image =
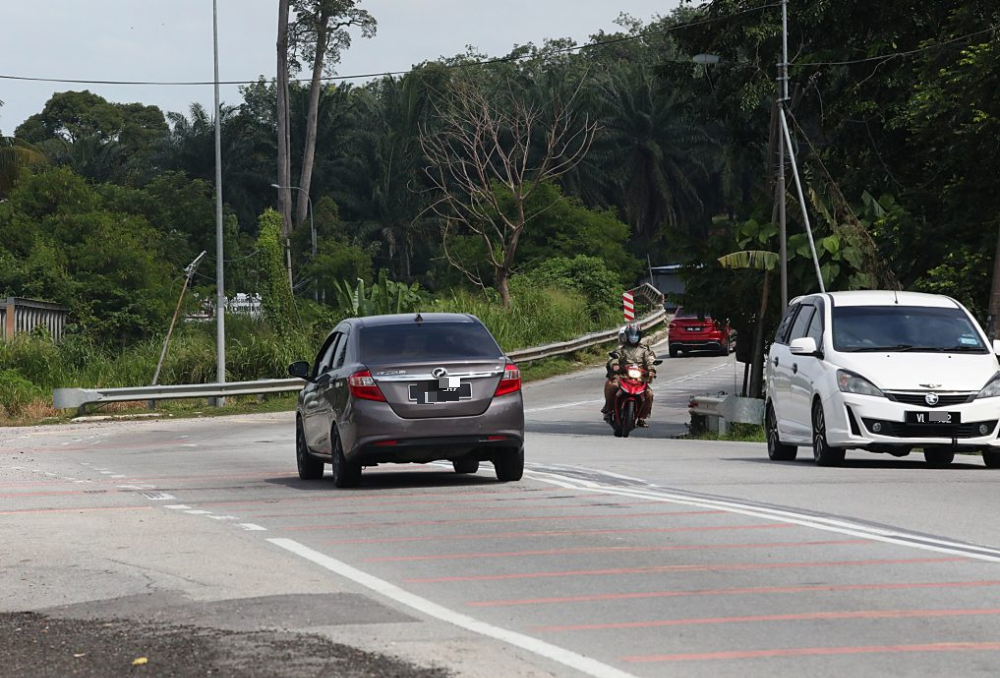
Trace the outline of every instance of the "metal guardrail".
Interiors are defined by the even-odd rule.
[[[114,402],[199,398],[215,398],[232,396],[295,392],[300,390],[305,382],[297,378],[287,378],[237,382],[196,384],[87,389],[81,388],[59,388],[53,390],[53,407],[57,409],[78,409],[82,414],[87,405]]]
[[[149,401],[194,398],[222,398],[232,396],[295,392],[300,391],[305,381],[295,378],[237,382],[178,385],[88,389],[82,388],[59,388],[53,390],[53,406],[57,409],[76,409],[83,415],[87,406],[112,402]],[[523,363],[571,353],[617,339],[618,329],[585,335],[570,341],[515,351],[506,354],[516,362]],[[639,321],[644,329],[657,325],[667,317],[666,311],[662,309]]]
[[[729,424],[733,423],[756,424],[763,424],[764,401],[760,399],[743,397],[721,393],[716,395],[700,395],[692,396],[689,401],[689,411],[693,427],[703,426],[709,430],[721,434],[727,433]]]
[[[509,352],[507,356],[517,363],[525,363],[547,358],[573,353],[577,351],[617,340],[619,329],[605,331],[589,334],[567,342],[555,343],[543,346]],[[661,309],[638,322],[644,330],[654,326],[663,321],[667,315],[665,310]]]

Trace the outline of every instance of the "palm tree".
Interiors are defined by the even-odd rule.
[[[6,196],[13,187],[22,169],[29,166],[48,162],[46,155],[36,146],[12,137],[0,137],[0,198]]]
[[[362,223],[363,231],[379,236],[395,266],[395,274],[400,280],[412,281],[412,262],[415,240],[427,229],[426,219],[421,218],[423,202],[418,191],[423,154],[419,142],[419,127],[426,105],[426,92],[417,78],[411,76],[400,79],[386,77],[359,93],[355,105],[358,125],[338,174],[342,179],[338,199],[350,216]]]
[[[707,179],[706,158],[713,144],[703,130],[688,120],[688,103],[683,96],[655,77],[647,64],[620,63],[609,72],[598,87],[597,96],[602,112],[603,129],[592,158],[611,168],[617,203],[622,205],[626,219],[640,236],[649,242],[658,237],[664,227],[689,226],[703,208],[697,184]]]

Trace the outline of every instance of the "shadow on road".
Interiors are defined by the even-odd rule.
[[[265,483],[305,492],[348,492],[390,490],[414,488],[461,487],[492,485],[499,485],[491,463],[482,463],[477,474],[459,474],[436,466],[420,465],[412,465],[391,471],[381,470],[381,467],[367,469],[362,473],[360,487],[348,489],[334,487],[329,471],[322,479],[313,481],[304,481],[295,476],[267,479]]]
[[[986,470],[983,465],[974,461],[957,461],[945,469],[930,469],[925,463],[921,454],[916,453],[905,458],[871,459],[847,457],[842,465],[835,467],[827,467],[831,470],[840,469],[908,469],[924,471],[937,470],[941,471],[962,470]],[[793,467],[816,466],[810,455],[802,456],[793,461],[773,461],[767,458],[766,454],[761,458],[726,458],[725,461]],[[817,467],[817,471],[822,471],[827,469]]]

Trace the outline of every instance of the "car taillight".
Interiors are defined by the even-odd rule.
[[[355,373],[348,378],[348,384],[350,393],[352,397],[360,399],[385,402],[385,398],[368,370],[364,370]]]
[[[505,368],[504,374],[495,392],[495,397],[514,393],[520,391],[521,387],[521,376],[519,368],[515,365],[509,363]]]

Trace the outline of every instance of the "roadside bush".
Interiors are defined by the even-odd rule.
[[[604,327],[610,327],[616,322],[621,302],[622,282],[618,273],[611,271],[602,259],[590,256],[579,255],[573,258],[565,257],[554,257],[543,262],[537,267],[522,275],[526,281],[543,286],[555,287],[580,293],[586,300],[586,306],[592,320],[603,324]]]
[[[14,417],[20,416],[32,401],[42,396],[44,392],[14,370],[7,369],[0,372],[0,414],[6,413],[7,416]]]

